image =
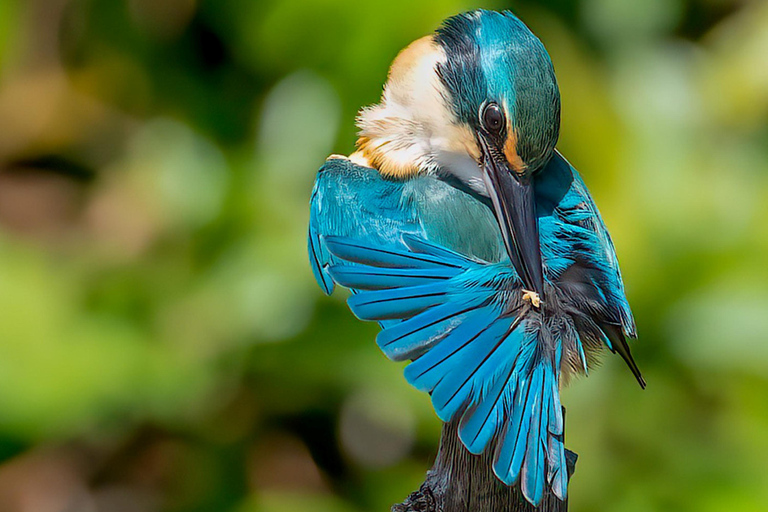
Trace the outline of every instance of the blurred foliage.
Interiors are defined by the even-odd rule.
[[[582,455],[570,489],[572,511],[763,511],[768,500],[768,161],[768,3],[755,0],[522,0],[514,2],[302,0],[1,0],[0,13],[0,502],[6,511],[203,512],[384,511],[419,485],[436,449],[440,428],[427,398],[406,385],[399,365],[387,362],[372,343],[377,328],[354,320],[340,296],[325,299],[313,281],[305,256],[307,203],[315,171],[328,153],[352,150],[356,110],[377,100],[391,59],[405,44],[433,30],[445,16],[476,7],[512,8],[542,37],[555,62],[564,102],[561,149],[586,177],[614,237],[642,338],[633,347],[650,386],[641,393],[619,359],[607,357],[602,368],[567,389],[568,446]]]

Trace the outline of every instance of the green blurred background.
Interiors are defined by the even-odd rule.
[[[563,95],[562,152],[582,171],[614,236],[641,337],[632,347],[650,385],[642,393],[619,358],[607,357],[601,369],[563,393],[568,412],[567,445],[581,456],[570,490],[572,511],[765,511],[768,493],[768,2],[743,0],[532,0],[509,2],[308,0],[0,0],[0,510],[13,512],[384,511],[418,487],[436,451],[440,427],[427,398],[404,383],[400,365],[388,362],[373,343],[377,327],[354,320],[340,296],[325,299],[310,276],[305,247],[308,200],[315,172],[328,153],[352,151],[356,109],[377,101],[389,62],[406,43],[432,31],[444,17],[476,7],[512,8],[542,37],[554,60]]]

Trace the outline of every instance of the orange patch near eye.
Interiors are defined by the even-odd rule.
[[[507,122],[507,131],[508,135],[504,145],[504,151],[507,161],[515,172],[522,175],[526,170],[526,166],[522,159],[518,154],[516,149],[517,143],[517,136],[512,128],[509,119]]]

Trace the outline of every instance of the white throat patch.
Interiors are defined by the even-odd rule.
[[[399,54],[392,64],[380,103],[362,110],[357,119],[359,130],[358,148],[373,166],[386,176],[404,179],[420,173],[432,173],[443,167],[457,175],[477,174],[477,179],[482,183],[478,162],[480,153],[474,135],[469,127],[456,121],[454,114],[447,102],[447,92],[437,74],[437,65],[446,59],[444,52],[431,36],[426,36],[412,43]]]

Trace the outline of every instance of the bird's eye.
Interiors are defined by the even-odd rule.
[[[481,114],[481,120],[485,129],[492,133],[499,133],[504,125],[504,115],[499,106],[494,103],[489,103],[483,110]]]

